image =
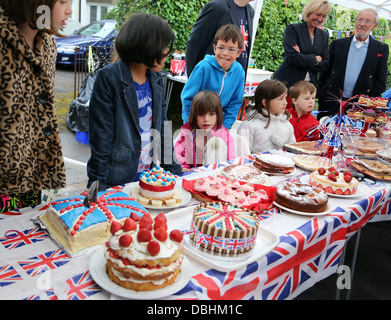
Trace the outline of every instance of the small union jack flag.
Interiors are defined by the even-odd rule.
[[[46,252],[46,253],[35,256],[26,260],[20,261],[18,263],[29,275],[33,277],[37,275],[50,269],[54,269],[66,264],[70,261],[70,257],[60,249],[57,250]]]
[[[101,287],[94,281],[89,271],[86,271],[75,276],[65,281],[69,287],[69,289],[66,294],[68,300],[83,300],[93,295],[102,291]]]
[[[249,34],[248,29],[247,31],[245,27],[242,23],[241,26],[241,33],[242,31],[244,41],[243,42],[243,51],[246,51],[247,46],[248,48],[249,42]]]
[[[4,266],[0,266],[0,287],[3,287],[14,283],[15,282],[23,279],[20,274],[16,271],[14,267],[10,265],[6,265]]]
[[[255,83],[249,82],[245,84],[245,88],[244,90],[245,94],[249,94],[253,95],[255,92],[260,83],[259,82]]]
[[[0,238],[0,242],[6,249],[10,250],[34,243],[50,238],[45,232],[41,230],[37,227],[38,228],[28,229],[23,231],[11,230],[6,232],[5,236]]]

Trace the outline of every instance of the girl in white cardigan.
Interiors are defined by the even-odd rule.
[[[286,109],[286,105],[287,89],[285,85],[276,79],[263,81],[257,88],[254,96],[255,106],[251,108],[247,112],[247,119],[241,123],[240,129],[241,135],[248,136],[251,153],[260,153],[274,149],[280,149],[286,144],[296,142],[293,127],[289,121],[290,114]]]

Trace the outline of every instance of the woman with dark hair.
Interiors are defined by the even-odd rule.
[[[328,63],[328,33],[319,28],[324,24],[331,9],[331,6],[328,0],[312,0],[307,3],[303,9],[302,15],[304,22],[291,24],[286,27],[284,38],[284,61],[274,74],[274,78],[279,80],[286,84],[288,88],[298,81],[304,80],[312,82],[316,87],[318,73],[327,69]]]
[[[72,12],[69,0],[0,0],[0,125],[0,213],[41,203],[41,190],[48,189],[57,189],[65,187],[66,181],[62,150],[55,109],[54,88],[55,66],[57,53],[55,41],[51,34],[59,35],[58,30],[66,25],[66,21]]]
[[[122,27],[116,39],[116,51],[120,59],[116,62],[101,69],[96,78],[89,106],[89,141],[91,149],[91,157],[87,164],[88,182],[88,188],[94,181],[99,180],[99,190],[104,190],[109,187],[131,182],[138,179],[141,172],[148,169],[157,164],[157,160],[164,169],[176,174],[182,171],[181,166],[174,161],[172,136],[166,113],[167,106],[164,96],[163,80],[159,72],[163,67],[173,47],[175,36],[169,24],[159,17],[150,14],[138,13],[130,17]]]

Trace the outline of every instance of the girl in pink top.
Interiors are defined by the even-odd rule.
[[[182,126],[179,134],[176,140],[175,147],[176,157],[183,168],[191,168],[208,164],[232,159],[236,157],[234,143],[233,139],[228,130],[222,125],[223,121],[223,113],[220,99],[217,93],[210,91],[200,91],[194,96],[189,117],[189,121]]]

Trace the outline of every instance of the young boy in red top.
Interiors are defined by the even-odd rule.
[[[320,133],[318,129],[319,122],[311,113],[312,110],[315,104],[316,88],[311,82],[305,81],[299,81],[289,88],[289,95],[294,109],[288,109],[292,116],[290,120],[289,120],[294,129],[294,134],[297,142],[304,141],[320,140]]]

